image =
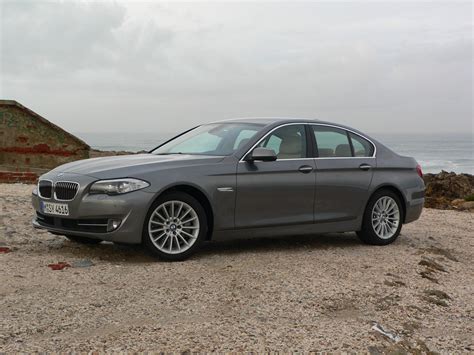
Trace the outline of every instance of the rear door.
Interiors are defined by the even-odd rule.
[[[374,146],[366,139],[355,133],[333,126],[317,124],[310,126],[316,145],[316,189],[314,211],[315,209],[315,222],[331,222],[355,219],[363,213],[368,197],[368,192],[376,162],[374,156]]]
[[[304,124],[287,124],[275,129],[263,138],[255,147],[263,147],[273,149],[277,155],[277,161],[265,162],[260,161],[252,162],[241,161],[238,165],[237,172],[237,192],[235,216],[235,224],[237,228],[243,228],[312,223],[314,216],[315,170],[315,162],[310,154],[311,150],[309,135]]]

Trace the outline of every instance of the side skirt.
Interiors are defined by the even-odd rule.
[[[307,235],[310,235],[326,233],[351,232],[360,230],[361,226],[361,221],[358,217],[358,219],[348,221],[310,224],[272,227],[256,228],[233,230],[214,231],[212,240],[226,240],[239,239],[258,238],[282,236]]]

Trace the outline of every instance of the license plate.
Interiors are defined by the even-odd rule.
[[[68,216],[69,214],[68,204],[55,203],[45,202],[41,202],[41,208],[42,212],[48,214],[57,215]]]

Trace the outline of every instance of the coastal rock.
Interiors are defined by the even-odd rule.
[[[451,200],[451,205],[454,206],[459,206],[466,202],[464,199],[456,199],[452,201]]]
[[[470,210],[468,211],[474,210],[474,201],[466,201],[458,205],[458,208],[461,210]]]
[[[441,173],[435,174],[425,174],[424,179],[426,187],[426,196],[425,207],[443,209],[470,209],[470,204],[463,207],[467,201],[463,200],[468,196],[474,194],[474,176],[469,174],[458,174],[451,172],[442,171]]]

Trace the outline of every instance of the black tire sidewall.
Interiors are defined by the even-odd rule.
[[[201,204],[192,196],[183,192],[170,192],[157,198],[153,203],[150,208],[145,219],[142,235],[142,244],[155,256],[163,260],[170,261],[181,261],[186,259],[195,253],[207,235],[207,216],[205,211]],[[165,253],[158,249],[153,243],[148,232],[148,225],[152,214],[158,206],[171,200],[181,201],[191,206],[195,211],[198,217],[200,226],[199,234],[194,244],[187,250],[182,253],[176,254],[171,254]]]
[[[391,243],[395,241],[398,237],[401,231],[402,226],[404,217],[403,212],[402,204],[398,195],[390,190],[383,189],[378,191],[372,196],[367,205],[364,215],[363,220],[362,227],[361,231],[357,233],[360,239],[364,242],[368,244],[377,245],[386,245]],[[390,238],[386,239],[380,238],[376,233],[372,225],[372,211],[376,202],[383,196],[391,197],[397,204],[399,210],[400,220],[396,233]]]

